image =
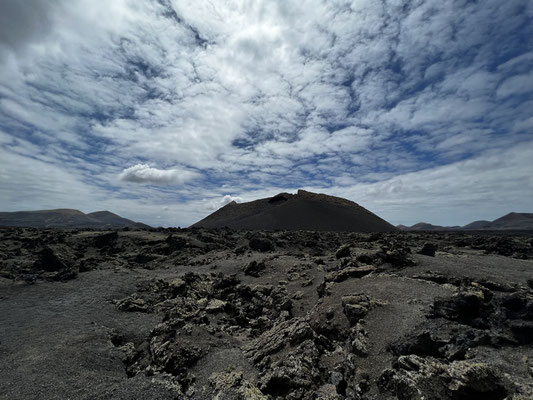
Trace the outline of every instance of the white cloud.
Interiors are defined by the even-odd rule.
[[[119,176],[120,179],[127,182],[143,183],[160,185],[177,184],[182,184],[198,177],[199,175],[197,172],[184,169],[172,169],[164,170],[151,167],[147,164],[138,164],[124,170]]]
[[[512,95],[519,95],[524,93],[533,92],[533,72],[528,74],[523,74],[511,77],[505,80],[500,86],[497,90],[497,95],[501,97],[506,97]]]
[[[210,210],[217,210],[222,207],[234,201],[237,203],[241,203],[243,201],[241,197],[229,195],[224,195],[222,198],[217,200],[211,203]]]

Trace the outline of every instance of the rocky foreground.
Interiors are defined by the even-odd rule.
[[[45,230],[14,228],[0,230],[0,398],[115,399],[522,399],[533,399],[533,234],[392,233],[262,232],[196,229],[96,231],[84,230]]]

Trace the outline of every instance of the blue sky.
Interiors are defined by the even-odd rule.
[[[237,1],[29,0],[5,0],[0,3],[0,205],[2,211],[74,207],[86,212],[105,209],[154,225],[187,226],[232,200],[246,201],[300,188],[350,198],[395,224],[411,224],[421,221],[447,225],[464,224],[479,219],[494,219],[510,211],[533,212],[533,2],[527,0],[445,1],[327,1],[255,0]]]

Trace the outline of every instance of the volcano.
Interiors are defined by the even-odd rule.
[[[298,190],[297,194],[281,193],[275,196],[244,203],[231,202],[200,221],[192,225],[192,227],[219,228],[227,227],[235,229],[256,230],[300,230],[360,232],[387,232],[397,230],[394,226],[358,204],[349,200],[338,197]]]

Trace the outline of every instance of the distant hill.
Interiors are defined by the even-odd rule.
[[[351,201],[342,198],[299,190],[296,195],[285,193],[281,193],[276,196],[239,204],[232,202],[191,226],[196,227],[218,228],[227,227],[237,229],[264,230],[307,230],[330,231],[379,232],[395,231],[395,227],[366,209]]]
[[[75,209],[55,209],[53,210],[23,211],[13,212],[0,212],[0,226],[8,227],[63,228],[122,228],[127,227],[146,228],[150,228],[150,226],[121,217],[108,211],[100,211],[87,214]]]
[[[528,230],[533,230],[533,213],[518,213],[512,212],[493,221],[484,221],[486,220],[475,221],[464,226],[456,226],[448,227],[433,225],[425,223],[419,223],[410,227],[403,225],[398,225],[397,228],[406,231],[436,231],[459,230]]]
[[[406,227],[404,226],[403,230],[416,231],[434,231],[447,230],[450,228],[445,227],[422,222],[414,225],[410,227]]]
[[[466,225],[462,227],[462,229],[467,230],[481,230],[485,228],[487,226],[491,224],[491,221],[483,220],[478,220],[480,221],[475,221]]]
[[[484,229],[488,229],[523,230],[533,230],[533,213],[518,213],[512,212],[493,221]]]

